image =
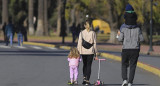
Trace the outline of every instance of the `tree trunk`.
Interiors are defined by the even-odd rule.
[[[109,26],[113,29],[111,29],[110,38],[108,42],[111,43],[117,43],[115,44],[119,43],[116,37],[117,33],[117,22],[114,26],[114,24],[112,24]]]
[[[36,36],[43,36],[44,32],[44,28],[43,30],[44,26],[44,0],[38,0],[38,22],[37,27]]]
[[[61,36],[63,40],[62,39],[62,43],[66,43],[65,42],[64,39],[65,41],[65,36],[67,36],[66,30],[66,26],[65,13],[66,0],[63,0],[61,8],[61,22],[60,35]]]
[[[110,0],[109,0],[109,4],[108,2],[109,8],[109,19],[108,17],[109,21],[108,19],[110,26],[111,29],[110,38],[108,42],[111,43],[118,43],[118,40],[116,39],[117,31],[118,27],[117,29],[118,23],[118,13],[117,15],[116,10],[113,4],[114,4],[114,1]]]
[[[144,38],[144,42],[148,44],[149,44],[149,36],[148,31],[150,26],[148,25],[150,25],[148,21],[150,21],[149,16],[148,18],[149,14],[145,12],[145,8],[146,10],[145,6],[149,6],[145,4],[148,2],[144,0],[142,3],[143,3],[142,6],[142,14],[144,18],[144,24],[143,22],[142,26],[141,30],[142,28],[142,33]]]
[[[49,35],[48,26],[48,0],[44,0],[44,35],[47,36]]]
[[[71,17],[71,26],[72,26],[74,22],[75,24],[75,4],[72,10],[71,11],[71,15],[70,13]]]
[[[55,35],[59,36],[60,34],[61,22],[61,10],[62,4],[61,0],[58,0],[58,11],[57,16],[58,14],[57,23],[57,29],[56,33],[58,33]]]
[[[34,31],[33,18],[33,4],[34,0],[29,0],[29,13],[28,11],[29,15],[28,13],[29,17],[28,21],[29,20],[28,24],[29,22],[29,35],[34,35]]]
[[[8,23],[8,0],[2,0],[2,25],[5,23],[9,24]]]
[[[75,12],[76,22],[76,27],[80,22],[80,12],[78,11]]]
[[[148,44],[149,44],[149,36],[147,30],[149,30],[148,26],[149,28],[149,24],[145,24],[145,22],[142,28],[142,33],[144,38],[144,42]]]

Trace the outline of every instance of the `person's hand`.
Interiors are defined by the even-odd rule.
[[[95,57],[94,60],[98,60],[98,57]]]
[[[119,37],[120,33],[120,30],[118,30],[117,34]]]

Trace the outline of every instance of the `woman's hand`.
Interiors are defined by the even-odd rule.
[[[94,60],[98,60],[98,59],[97,55],[94,59]]]

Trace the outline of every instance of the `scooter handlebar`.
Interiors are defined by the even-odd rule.
[[[101,61],[106,61],[106,59],[97,59]]]

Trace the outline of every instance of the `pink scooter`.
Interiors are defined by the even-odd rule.
[[[100,65],[101,61],[106,61],[106,59],[98,59],[99,63],[98,76],[98,78],[94,85],[96,86],[100,86],[104,84],[105,83],[101,81],[100,78]]]

